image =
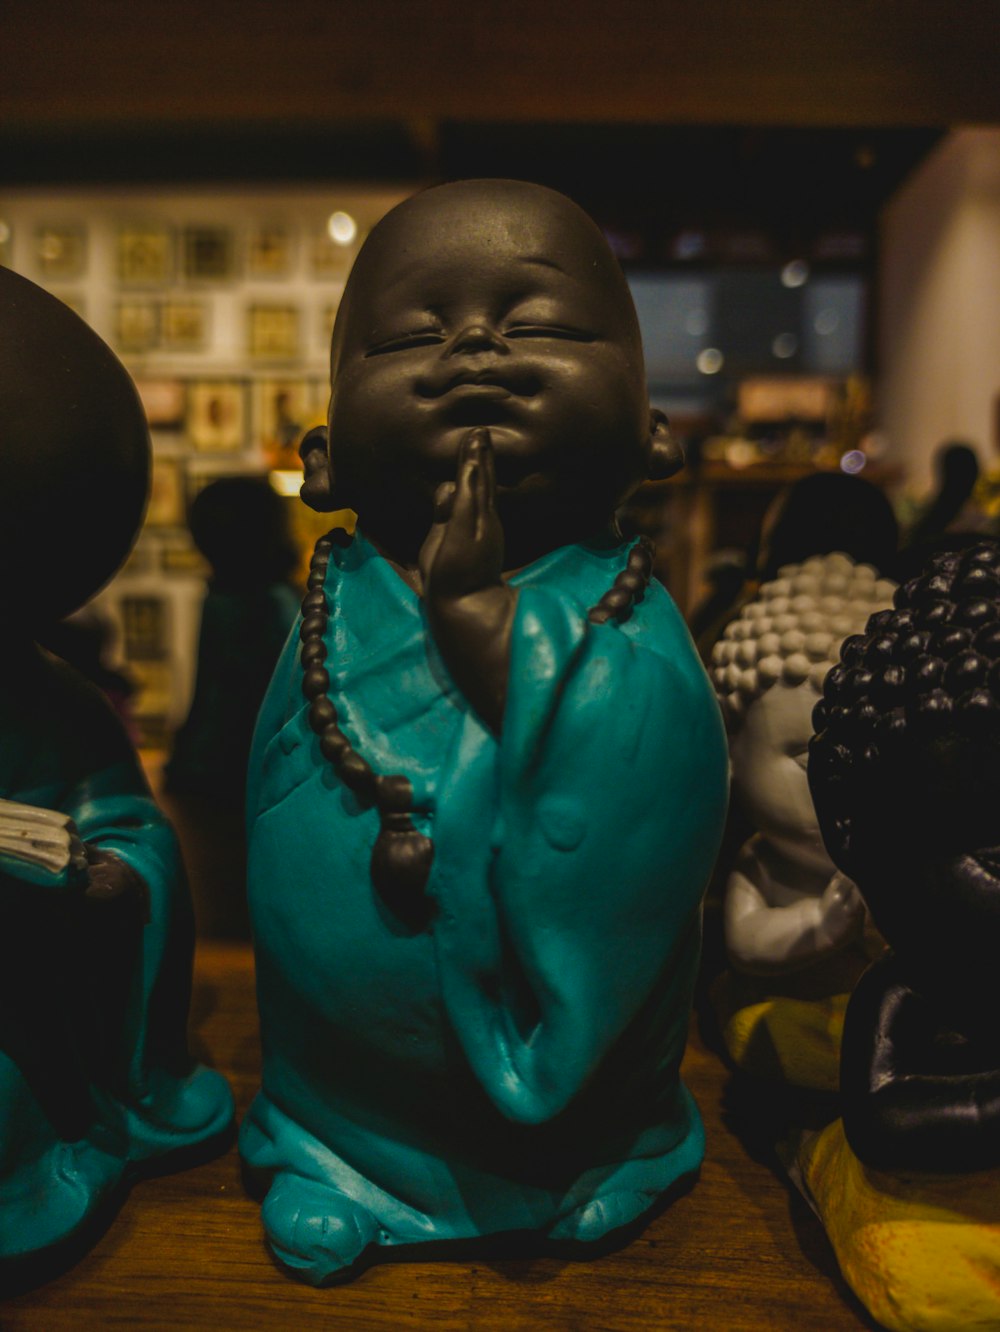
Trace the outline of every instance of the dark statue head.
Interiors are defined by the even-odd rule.
[[[67,306],[26,279],[0,267],[0,464],[3,468],[0,489],[0,603],[7,625],[26,631],[67,614],[87,600],[113,575],[129,551],[142,519],[149,483],[149,438],[142,407],[127,372],[104,342]]]
[[[983,542],[971,549],[932,556],[923,573],[897,589],[894,608],[871,616],[865,633],[844,641],[840,663],[829,672],[813,717],[816,732],[810,747],[809,778],[822,833],[831,857],[858,885],[880,929],[921,988],[934,993],[959,1025],[1000,998],[996,953],[1000,943],[1000,546]]]
[[[638,324],[625,279],[596,225],[570,200],[541,186],[502,180],[474,180],[433,188],[399,205],[372,230],[350,275],[333,333],[328,447],[321,431],[309,436],[303,448],[307,477],[302,497],[316,508],[352,507],[366,533],[397,561],[412,566],[430,525],[435,490],[455,476],[459,444],[472,427],[488,427],[495,454],[499,513],[505,529],[507,567],[514,567],[558,546],[597,535],[643,478],[670,475],[682,462],[661,414],[649,408]]]

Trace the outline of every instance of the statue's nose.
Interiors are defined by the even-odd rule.
[[[480,352],[491,351],[506,355],[509,349],[501,336],[484,323],[473,323],[459,330],[446,346],[444,354],[446,358],[456,354],[472,354]]]

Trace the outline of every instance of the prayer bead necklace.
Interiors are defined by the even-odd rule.
[[[425,893],[433,856],[433,842],[413,825],[413,786],[405,775],[378,775],[340,729],[335,705],[329,695],[330,678],[324,637],[331,611],[324,587],[333,546],[350,547],[353,538],[344,530],[337,527],[317,540],[310,566],[299,634],[301,642],[302,690],[308,706],[308,724],[318,738],[320,751],[342,782],[363,805],[374,805],[380,814],[380,830],[372,851],[371,874],[374,890],[395,915],[413,929],[423,928],[429,918],[431,905]],[[647,537],[641,537],[628,556],[626,567],[587,615],[591,623],[602,624],[613,618],[620,623],[628,619],[635,604],[643,599],[653,568],[653,546]]]

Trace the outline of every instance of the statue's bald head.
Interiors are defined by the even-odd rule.
[[[383,274],[410,256],[451,257],[471,281],[476,274],[467,250],[486,252],[513,245],[575,265],[598,292],[608,318],[618,322],[617,334],[629,343],[642,374],[641,334],[627,281],[598,226],[574,201],[556,191],[534,183],[500,179],[470,179],[433,187],[403,201],[382,218],[367,237],[348,279],[335,324],[331,353],[333,381],[342,346],[353,336],[363,335],[366,316],[364,297],[372,287],[380,287]]]
[[[496,466],[498,505],[511,566],[604,529],[616,508],[645,475],[668,475],[680,464],[662,416],[649,409],[638,323],[626,280],[596,224],[568,198],[538,185],[506,180],[473,180],[437,187],[401,203],[374,228],[357,258],[338,314],[332,345],[328,459],[312,446],[304,450],[308,479],[302,495],[319,508],[338,502],[357,511],[363,526],[402,562],[412,563],[428,529],[435,489],[454,477],[461,440],[471,427],[489,430]]]

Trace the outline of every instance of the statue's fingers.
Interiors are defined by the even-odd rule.
[[[496,504],[496,482],[495,455],[489,433],[487,432],[486,448],[483,453],[483,470],[485,486],[485,503],[484,512],[489,513],[495,510]]]
[[[454,482],[444,482],[436,488],[433,503],[433,516],[432,520],[434,524],[442,524],[447,522],[451,517],[456,491],[456,486]]]
[[[461,530],[465,534],[474,535],[476,530],[478,505],[477,494],[481,464],[478,447],[467,436],[461,445],[457,477],[454,488],[454,495],[448,528]]]

